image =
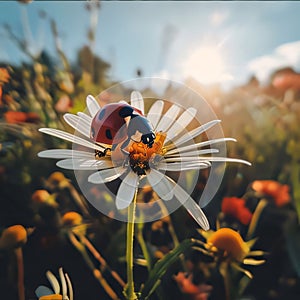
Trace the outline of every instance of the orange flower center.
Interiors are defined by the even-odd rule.
[[[157,155],[164,155],[165,153],[165,149],[163,148],[164,142],[166,138],[166,133],[159,132],[156,135],[155,141],[151,147],[141,142],[133,142],[133,143],[129,145],[128,149],[129,155],[130,165],[133,171],[137,173],[139,175],[145,175],[145,171],[149,169],[149,161],[155,159],[153,158]]]

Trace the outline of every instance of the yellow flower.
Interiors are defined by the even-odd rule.
[[[232,259],[239,261],[243,261],[244,258],[250,250],[249,246],[243,240],[239,233],[229,228],[221,228],[210,235],[207,239],[208,244],[213,246],[219,251],[224,252],[224,256],[226,256]]]
[[[216,231],[211,230],[206,232],[202,230],[199,230],[200,234],[206,239],[206,243],[203,244],[204,248],[209,254],[213,255],[218,262],[225,262],[229,264],[233,267],[242,272],[250,278],[252,278],[252,274],[248,271],[239,266],[240,264],[251,265],[259,265],[265,262],[264,260],[258,260],[252,257],[258,256],[262,256],[264,254],[263,251],[251,251],[251,248],[254,244],[256,240],[254,239],[246,242],[237,231],[229,228],[221,228]]]

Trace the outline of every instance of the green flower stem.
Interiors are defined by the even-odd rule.
[[[180,244],[174,228],[171,217],[168,223],[168,229],[174,244],[174,248],[178,247],[179,245]],[[160,201],[159,204],[161,208],[162,212],[164,216],[169,216],[168,211],[164,203]]]
[[[300,165],[295,158],[292,162],[291,180],[292,180],[293,195],[294,201],[295,204],[299,222],[300,220],[300,187],[299,183],[300,177]]]
[[[257,206],[252,216],[252,218],[248,228],[248,231],[246,236],[246,240],[248,240],[252,238],[254,233],[259,219],[261,215],[261,214],[268,203],[269,202],[265,199],[261,199],[257,205]]]
[[[137,299],[137,297],[134,291],[133,267],[133,247],[135,218],[136,205],[137,195],[138,188],[136,188],[135,194],[132,202],[128,208],[128,213],[127,234],[126,250],[127,272],[127,285],[124,292],[125,295],[128,300],[133,300]]]

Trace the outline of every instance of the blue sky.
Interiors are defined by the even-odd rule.
[[[299,69],[300,65],[300,2],[154,2],[102,1],[99,13],[95,52],[113,65],[111,76],[117,80],[127,80],[135,77],[136,68],[140,68],[145,76],[160,76],[181,81],[191,76],[205,83],[211,83],[215,81],[233,85],[245,81],[253,72],[262,80],[266,80],[273,69],[288,65]],[[43,9],[48,15],[56,20],[61,36],[62,48],[73,61],[78,50],[87,40],[86,34],[90,20],[88,12],[84,8],[85,1],[35,1],[27,6],[13,1],[0,1],[0,23],[8,23],[19,36],[25,35],[24,21],[27,17],[32,37],[31,42],[33,51],[43,47],[54,54],[54,44],[48,21],[38,18],[38,12]],[[0,30],[2,42],[0,44],[0,61],[17,63],[26,58],[7,37],[4,31]]]

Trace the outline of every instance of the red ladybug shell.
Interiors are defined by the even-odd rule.
[[[91,126],[90,137],[94,142],[103,143],[111,145],[113,144],[117,144],[123,141],[127,138],[127,126],[124,117],[131,116],[133,112],[141,113],[139,110],[127,104],[123,103],[112,103],[104,106],[97,112],[92,121]]]

